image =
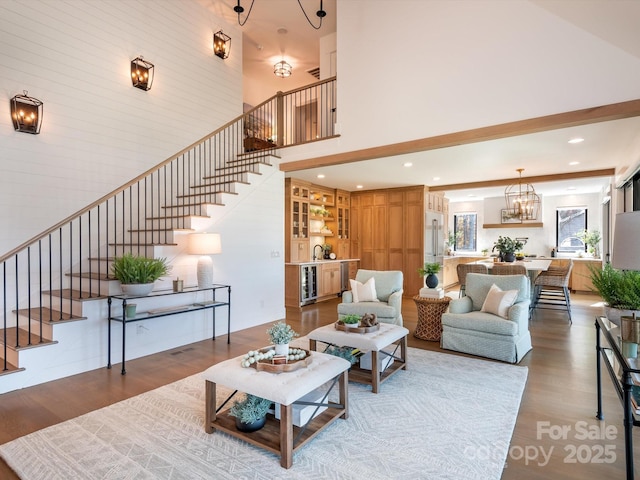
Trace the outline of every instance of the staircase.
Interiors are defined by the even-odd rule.
[[[120,292],[119,283],[110,276],[110,261],[128,251],[135,255],[156,256],[156,250],[176,246],[176,233],[194,231],[202,220],[209,218],[212,208],[224,208],[224,200],[237,195],[239,185],[250,185],[252,178],[273,166],[277,148],[334,137],[336,79],[332,78],[285,94],[281,92],[88,206],[0,257],[0,393],[11,390],[2,383],[12,374],[51,363],[49,354],[78,365],[74,367],[79,372],[91,368],[74,358],[71,352],[84,348],[82,338],[96,333],[86,326],[93,322],[104,322],[106,315],[106,296]],[[318,118],[311,131],[308,125],[296,125],[296,110],[312,103],[317,104]],[[301,130],[311,132],[308,138],[301,137]],[[39,381],[51,380],[43,374]],[[73,339],[63,345],[64,337]]]

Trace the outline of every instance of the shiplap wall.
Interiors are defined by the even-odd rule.
[[[4,100],[0,101],[0,256],[186,147],[242,113],[242,32],[217,18],[195,0],[0,0],[0,89]],[[211,207],[211,219],[199,225],[199,230],[220,232],[224,252],[214,257],[214,281],[232,285],[232,331],[284,318],[284,177],[275,164],[261,176],[253,176],[251,186],[239,186],[239,195],[225,197],[226,207]],[[0,377],[0,393],[92,369],[106,366],[106,300],[86,307],[89,318],[80,333],[66,330],[59,334],[58,354],[36,349],[24,360],[25,372]],[[127,358],[134,358],[206,338],[210,335],[210,312],[146,322],[144,334],[130,333]],[[44,120],[40,136],[14,132],[8,100],[24,91],[44,102]],[[174,268],[171,276],[181,276],[187,285],[194,285],[197,257],[185,254],[186,236],[181,235],[177,247],[160,247],[158,256],[166,256]],[[130,61],[141,55],[156,66],[152,89],[146,92],[131,86]],[[212,33],[222,29],[233,38],[232,55],[225,61],[212,55]],[[219,311],[218,334],[226,332],[226,311]],[[80,348],[76,344],[78,335],[87,340]],[[75,338],[74,347],[64,343],[67,338]]]
[[[11,249],[170,156],[242,113],[242,34],[235,27],[225,24],[194,0],[116,0],[94,1],[66,0],[1,0],[0,7],[0,86],[4,100],[0,102],[0,135],[2,142],[0,205],[0,254]],[[44,102],[44,118],[41,135],[30,135],[13,131],[8,100],[24,91]],[[141,55],[156,66],[152,89],[146,92],[131,86],[130,61]],[[212,33],[221,28],[233,37],[234,54],[224,61],[212,55]]]

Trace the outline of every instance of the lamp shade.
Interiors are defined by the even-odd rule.
[[[198,233],[189,235],[189,243],[188,250],[190,254],[201,255],[209,255],[221,253],[221,239],[219,234],[213,233]]]
[[[616,215],[612,256],[612,267],[625,270],[640,270],[640,210]]]

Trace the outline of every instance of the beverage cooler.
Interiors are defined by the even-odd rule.
[[[315,303],[318,295],[317,285],[318,287],[317,278],[317,265],[302,265],[300,273],[300,306]]]

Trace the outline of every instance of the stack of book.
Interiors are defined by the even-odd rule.
[[[440,299],[444,298],[444,289],[442,288],[421,288],[419,292],[419,296],[424,298],[435,299]]]

